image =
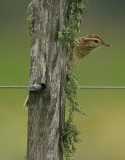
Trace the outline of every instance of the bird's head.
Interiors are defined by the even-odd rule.
[[[100,37],[96,35],[88,35],[84,37],[83,36],[84,41],[84,45],[87,46],[85,47],[91,50],[98,48],[102,46],[106,46],[111,47],[111,45],[107,43],[105,43],[103,39]]]
[[[74,59],[72,60],[71,65],[69,68],[69,70],[74,71],[77,66],[82,58],[88,54],[90,53],[97,48],[101,47],[102,46],[106,46],[111,47],[111,45],[107,43],[105,43],[103,39],[100,37],[96,35],[89,35],[79,38],[75,39],[78,41],[78,45],[75,46],[73,52]],[[69,46],[71,45],[68,45],[69,53],[68,51],[69,58],[70,56],[70,48]]]

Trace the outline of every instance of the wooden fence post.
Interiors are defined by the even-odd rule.
[[[65,100],[66,76],[67,46],[60,41],[58,37],[58,32],[65,23],[66,15],[65,11],[66,9],[66,0],[33,0],[33,31],[32,35],[31,58],[30,81],[30,86],[34,84],[42,84],[43,89],[36,91],[30,91],[29,96],[28,122],[28,131],[27,154],[27,160],[63,160],[63,154],[61,142],[61,136],[63,129],[64,125],[65,113]]]

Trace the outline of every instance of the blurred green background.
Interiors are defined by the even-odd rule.
[[[84,14],[83,21],[81,28],[81,33],[77,36],[82,36],[88,34],[99,34],[105,41],[113,46],[112,48],[105,47],[98,50],[90,55],[86,56],[75,72],[79,79],[79,85],[90,85],[121,86],[125,86],[125,70],[124,72],[125,64],[125,20],[125,1],[123,0],[116,1],[112,0],[88,0]],[[76,121],[82,133],[80,138],[84,141],[77,146],[77,151],[75,155],[75,160],[125,160],[125,90],[100,90],[83,89],[78,91],[78,100],[81,107],[83,108],[84,112],[88,114],[88,118],[76,114]],[[0,20],[1,18],[0,27],[0,85],[28,85],[29,81],[30,51],[30,38],[27,32],[26,11],[29,1],[19,0],[7,0],[5,1],[1,1],[0,8]],[[22,89],[0,89],[0,160],[21,160],[25,159],[26,153],[27,129],[27,111],[22,107],[25,99],[29,91]]]

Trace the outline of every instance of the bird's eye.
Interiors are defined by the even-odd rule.
[[[94,40],[95,43],[98,43],[98,40]]]

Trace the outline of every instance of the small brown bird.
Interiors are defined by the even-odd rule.
[[[68,68],[72,73],[77,67],[80,62],[80,61],[83,57],[87,55],[96,49],[102,47],[102,46],[106,46],[111,47],[111,45],[107,43],[104,42],[102,38],[96,35],[87,35],[87,36],[79,38],[77,38],[77,40],[79,43],[78,47],[77,44],[74,48],[73,53],[73,60],[71,62],[70,66]],[[68,56],[70,56],[70,52],[68,50],[69,54],[68,52]]]
[[[77,38],[77,40],[79,43],[79,45],[77,45],[74,47],[73,54],[73,59],[68,67],[68,71],[69,69],[72,73],[75,70],[80,62],[80,61],[83,57],[87,55],[96,49],[101,47],[102,46],[106,46],[111,47],[111,45],[107,43],[104,42],[102,38],[96,35],[89,35],[79,38]],[[27,107],[28,107],[28,104],[29,96],[28,96],[24,103],[24,106]],[[70,56],[70,46],[68,46],[68,59]]]

